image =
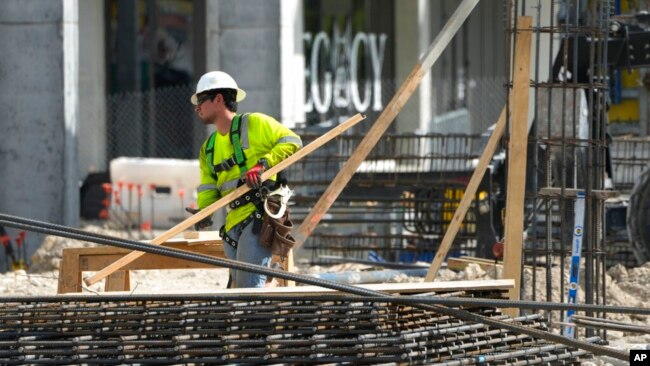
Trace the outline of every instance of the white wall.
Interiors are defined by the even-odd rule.
[[[280,0],[280,10],[281,14],[280,23],[280,56],[281,78],[280,82],[281,88],[281,112],[279,118],[286,125],[291,128],[304,123],[305,119],[304,103],[305,99],[305,78],[302,72],[296,72],[296,70],[304,70],[305,66],[305,62],[303,42],[303,0]]]
[[[95,171],[105,171],[109,168],[106,159],[106,84],[105,29],[104,0],[84,0],[78,2],[79,8],[79,33],[84,35],[79,40],[79,162],[77,174],[81,180],[89,173]]]
[[[429,1],[423,0],[402,0],[395,7],[395,47],[396,91],[402,84],[418,62],[423,53],[427,50],[432,40],[430,29],[430,8]],[[400,113],[395,124],[397,133],[405,133],[412,132],[426,133],[428,129],[428,124],[434,112],[431,102],[432,95],[431,75],[429,71],[421,82],[417,91],[413,94]]]

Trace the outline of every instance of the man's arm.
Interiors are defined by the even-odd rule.
[[[269,118],[264,129],[265,135],[264,142],[268,144],[269,151],[261,157],[267,160],[266,161],[270,167],[274,166],[296,152],[303,146],[300,137],[290,129],[274,119],[269,117]]]

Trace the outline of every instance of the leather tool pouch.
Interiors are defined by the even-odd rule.
[[[260,233],[260,242],[264,247],[271,248],[272,254],[286,257],[291,249],[293,248],[296,242],[294,238],[290,235],[293,225],[289,216],[289,209],[286,209],[283,215],[278,218],[273,218],[266,214],[264,216]],[[272,212],[279,212],[281,204],[279,198],[274,196],[268,196],[267,201],[268,209]]]

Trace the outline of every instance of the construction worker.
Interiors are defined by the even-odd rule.
[[[263,214],[262,193],[264,189],[275,189],[277,176],[272,177],[266,182],[262,182],[261,174],[266,170],[282,161],[302,147],[302,142],[299,136],[272,117],[261,113],[237,113],[238,105],[246,96],[245,91],[239,88],[231,76],[221,71],[212,71],[203,75],[197,83],[196,93],[191,96],[191,101],[200,120],[205,124],[213,124],[217,129],[202,145],[199,156],[200,168],[200,183],[197,200],[198,210],[187,210],[193,213],[208,206],[243,184],[247,184],[251,189],[248,193],[232,202],[226,208],[225,225],[221,227],[220,233],[224,244],[224,252],[228,258],[257,265],[270,266],[272,257],[271,249],[261,245],[259,236]],[[231,269],[229,287],[264,287],[266,283],[266,275]],[[197,229],[212,226],[211,215],[197,223]]]

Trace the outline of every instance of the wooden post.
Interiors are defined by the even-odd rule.
[[[71,271],[72,268],[76,269],[80,267],[79,255],[70,251],[63,250],[61,264],[59,268],[59,275],[57,293],[78,292],[82,292],[82,275],[81,271]]]
[[[531,25],[533,18],[526,16],[518,17],[517,24],[518,29],[515,50],[515,67],[513,76],[512,105],[513,112],[510,127],[510,135],[508,149],[507,192],[505,218],[505,246],[503,279],[514,279],[515,285],[509,292],[509,298],[517,301],[520,297],[522,252],[524,214],[526,170],[528,123],[528,113],[530,78],[530,46],[532,35]],[[512,316],[517,315],[517,309],[509,309],[505,312]]]
[[[475,195],[489,163],[493,156],[506,125],[506,108],[504,107],[497,122],[483,153],[480,158],[477,167],[474,171],[461,200],[449,225],[425,278],[425,281],[433,281],[435,278],[451,246]]]
[[[484,151],[466,189],[459,205],[452,219],[439,248],[426,276],[425,281],[433,281],[443,262],[452,244],[473,199],[487,167],[496,149],[498,142],[502,135],[506,124],[506,108],[504,107],[497,122]],[[531,46],[530,37],[531,33],[530,30],[525,30],[520,33],[515,50],[515,70],[522,70],[520,77],[514,79],[513,89],[510,96],[514,106],[520,98],[515,98],[515,91],[525,90],[528,95],[529,79],[529,74],[524,74],[524,68],[529,71],[530,67],[530,56]],[[522,32],[527,32],[528,36],[528,40],[521,36]],[[528,100],[526,95],[525,99],[526,109],[528,104]],[[520,23],[525,18],[531,17],[520,17]],[[527,126],[527,118],[523,126]],[[525,135],[523,141],[527,141]],[[524,160],[524,172],[525,170],[525,158]],[[531,28],[529,23],[527,28]],[[524,157],[526,152],[524,147]]]
[[[358,168],[401,110],[415,90],[426,73],[432,66],[469,15],[479,0],[463,0],[422,58],[415,66],[405,81],[371,128],[352,155],[317,202],[293,236],[297,240],[296,248],[300,247],[311,234],[322,218],[340,194]]]
[[[357,114],[329,131],[284,160],[263,173],[262,179],[265,180],[285,169],[300,159],[304,157],[363,120],[366,116]],[[242,185],[230,193],[152,240],[150,243],[156,245],[163,243],[211,214],[251,190],[247,185]],[[91,285],[99,281],[114,272],[120,269],[134,260],[145,254],[144,252],[134,251],[96,273],[92,276],[84,280],[87,285]]]
[[[123,270],[119,270],[106,277],[104,292],[117,291],[130,291],[130,271]]]

